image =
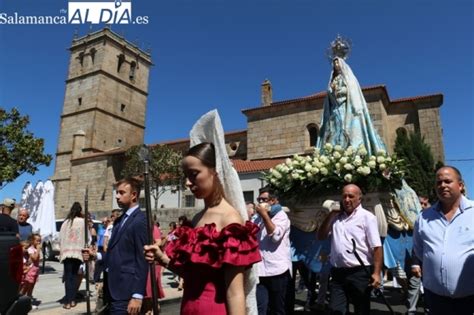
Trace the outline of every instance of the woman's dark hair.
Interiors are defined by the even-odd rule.
[[[177,225],[176,222],[171,222],[169,225],[169,226],[172,230],[176,229]]]
[[[74,202],[71,208],[69,213],[65,219],[70,221],[70,225],[72,226],[72,225],[74,218],[79,217],[81,217],[82,209],[82,207],[80,203],[78,202]]]
[[[185,156],[192,156],[198,159],[206,166],[210,168],[215,168],[216,166],[215,148],[213,143],[205,142],[204,142],[190,148],[186,154]]]
[[[184,157],[190,156],[194,157],[200,160],[205,167],[216,169],[216,158],[215,147],[213,143],[208,142],[204,142],[190,148]],[[224,190],[220,181],[218,177],[216,177],[217,183],[215,191],[213,193],[213,198],[212,203],[206,206],[210,207],[219,204],[224,197]]]

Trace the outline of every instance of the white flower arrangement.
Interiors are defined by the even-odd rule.
[[[264,173],[264,177],[271,186],[278,191],[281,196],[289,198],[311,194],[333,193],[338,192],[345,184],[352,183],[359,185],[365,192],[385,191],[400,187],[404,172],[403,161],[398,159],[394,155],[390,156],[383,150],[378,150],[375,155],[369,156],[366,148],[362,146],[356,149],[349,147],[344,150],[340,145],[333,146],[327,142],[321,151],[316,148],[312,154],[307,156],[296,155]]]

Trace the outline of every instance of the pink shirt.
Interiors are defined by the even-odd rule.
[[[330,261],[332,266],[339,268],[358,267],[360,264],[353,253],[353,245],[351,240],[354,239],[356,243],[357,252],[366,266],[373,265],[373,247],[381,247],[381,241],[377,225],[377,220],[374,214],[366,210],[360,205],[348,216],[344,211],[334,218],[331,233],[331,248]],[[351,251],[348,254],[347,250]]]
[[[265,226],[260,216],[256,218],[254,223],[258,225],[260,229],[257,235],[259,242],[260,252],[262,259],[259,263],[257,263],[259,275],[261,277],[274,276],[282,274],[288,270],[292,272],[292,266],[290,250],[290,242],[289,238],[290,230],[290,221],[286,213],[281,209],[271,220],[275,226],[275,229],[272,234],[267,234]]]

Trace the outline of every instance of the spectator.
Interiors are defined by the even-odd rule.
[[[5,198],[1,206],[2,210],[2,212],[0,215],[0,232],[5,232],[10,233],[16,235],[19,239],[19,230],[17,221],[12,218],[11,217],[11,213],[12,211],[15,207],[15,200],[10,198]]]
[[[290,233],[290,220],[280,204],[276,195],[273,190],[268,187],[265,187],[260,190],[257,200],[259,203],[256,207],[256,211],[258,215],[254,222],[259,228],[257,235],[262,261],[258,263],[259,283],[257,286],[257,302],[259,315],[265,315],[268,313],[277,315],[286,313],[286,306],[285,300],[288,283],[291,279],[292,266],[289,235]]]
[[[32,225],[27,222],[28,217],[29,219],[29,214],[27,209],[23,208],[19,210],[17,218],[18,227],[19,229],[20,241],[24,241],[28,240],[28,239],[33,232],[32,229]]]
[[[41,235],[34,233],[36,234],[32,234],[28,237],[27,244],[26,255],[25,272],[22,287],[19,293],[32,297],[32,293],[35,285],[38,279],[39,273],[39,268],[41,248]]]
[[[85,246],[85,226],[82,212],[82,208],[79,202],[75,202],[72,206],[68,215],[62,225],[60,231],[60,261],[64,266],[64,272],[65,296],[63,306],[63,308],[68,309],[76,306],[77,280],[80,264],[81,266],[83,260],[81,251]]]
[[[422,269],[425,302],[430,315],[447,314],[465,315],[474,313],[474,287],[473,283],[474,275],[474,202],[463,196],[464,184],[461,174],[454,166],[444,166],[437,171],[435,188],[439,201],[421,213],[416,222],[413,236],[415,256],[421,261]]]

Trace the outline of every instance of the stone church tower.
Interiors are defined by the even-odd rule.
[[[114,151],[122,151],[128,147],[143,143],[144,137],[146,105],[147,101],[149,72],[152,64],[150,55],[108,28],[101,30],[73,40],[70,50],[70,58],[56,157],[55,173],[53,179],[56,190],[55,203],[57,216],[64,217],[74,201],[84,202],[85,187],[89,188],[89,206],[92,211],[110,210],[112,206],[112,185],[119,177],[121,159],[114,158]]]

